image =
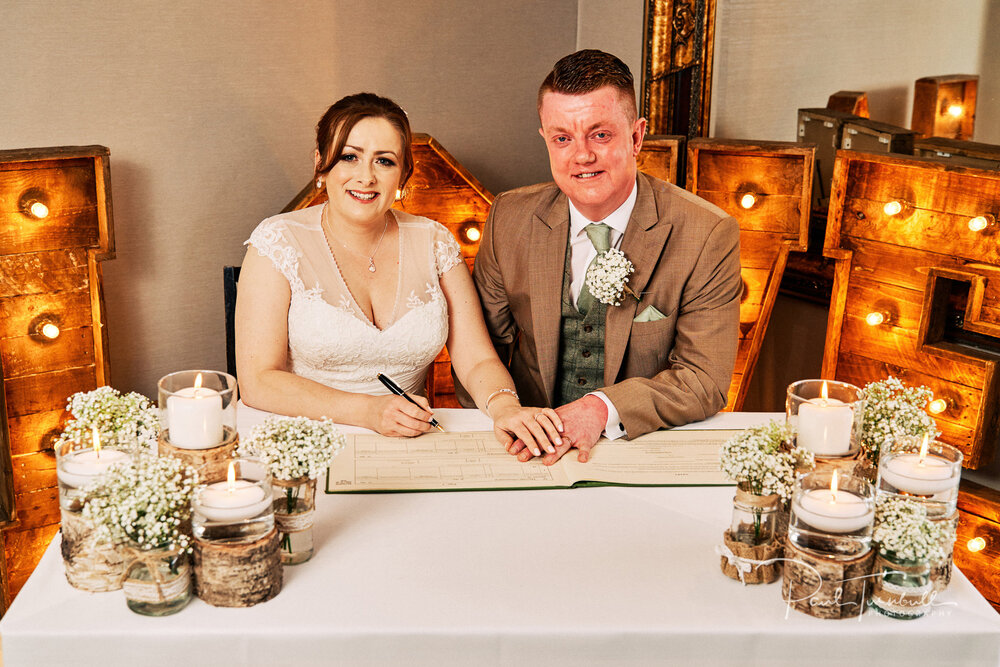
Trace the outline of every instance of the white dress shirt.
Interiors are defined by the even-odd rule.
[[[618,208],[602,220],[589,220],[569,201],[570,227],[569,233],[571,250],[570,265],[570,277],[571,303],[576,306],[585,278],[586,271],[597,252],[584,229],[588,225],[594,223],[605,223],[611,228],[610,244],[612,248],[619,248],[637,199],[637,186],[633,182],[633,187],[628,197]],[[625,436],[625,431],[616,408],[603,392],[598,391],[590,393],[599,398],[607,405],[608,417],[604,433],[606,437],[613,440]]]

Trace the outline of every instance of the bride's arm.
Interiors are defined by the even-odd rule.
[[[555,411],[548,408],[523,408],[513,392],[514,384],[510,374],[499,359],[491,342],[485,325],[479,300],[470,273],[463,261],[441,275],[440,284],[448,303],[449,327],[447,346],[455,374],[480,409],[492,418],[497,439],[507,448],[517,439],[522,440],[536,456],[541,454],[540,448],[553,452],[552,443],[560,444],[561,421]]]
[[[429,430],[430,412],[418,408],[398,396],[373,396],[341,391],[291,373],[287,370],[288,326],[288,312],[291,296],[288,282],[267,258],[263,257],[252,246],[248,250],[241,269],[236,308],[236,357],[241,393],[244,403],[259,409],[280,414],[316,418],[325,416],[338,423],[362,426],[387,435],[414,436]],[[426,400],[417,395],[416,400],[426,407]]]

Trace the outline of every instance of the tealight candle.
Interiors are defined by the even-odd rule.
[[[201,386],[201,374],[199,374],[193,387],[182,388],[166,398],[167,422],[169,430],[169,441],[173,446],[184,449],[206,449],[220,445],[224,439],[223,426],[222,397],[218,391]]]
[[[881,478],[902,493],[929,496],[954,488],[959,484],[960,468],[941,457],[928,452],[928,439],[926,435],[919,453],[898,454],[886,459],[880,470]]]
[[[805,492],[799,497],[795,512],[800,519],[816,529],[827,532],[840,534],[857,531],[872,523],[875,511],[857,495],[844,491],[831,492],[827,489],[815,489]]]
[[[230,461],[227,481],[210,484],[199,493],[196,510],[208,520],[222,522],[238,522],[256,517],[270,507],[272,499],[259,485],[251,481],[235,479],[234,463]]]
[[[851,448],[851,437],[854,425],[854,411],[851,406],[839,400],[827,397],[827,386],[824,381],[821,397],[807,400],[800,405],[798,411],[798,423],[797,442],[799,446],[821,456],[838,456],[848,454]]]
[[[128,453],[117,450],[101,448],[96,428],[93,434],[94,447],[87,449],[70,451],[60,457],[57,467],[57,480],[67,487],[78,488],[84,487],[106,471],[114,464],[131,462],[131,458]]]

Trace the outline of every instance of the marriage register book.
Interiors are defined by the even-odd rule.
[[[571,450],[554,465],[545,467],[538,458],[523,464],[505,451],[491,432],[430,432],[415,438],[395,438],[372,434],[346,435],[346,446],[332,462],[327,475],[326,493],[353,492],[557,488],[596,484],[629,485],[731,485],[719,468],[720,446],[737,431],[725,430],[675,430],[654,432],[631,440],[601,441],[595,446],[587,463],[577,462],[577,451]]]

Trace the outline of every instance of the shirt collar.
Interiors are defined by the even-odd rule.
[[[633,181],[633,187],[629,195],[621,205],[604,219],[599,221],[593,221],[586,218],[574,205],[570,199],[569,204],[571,235],[579,235],[587,225],[597,222],[602,222],[610,227],[620,235],[624,234],[629,221],[637,199],[637,183]]]

